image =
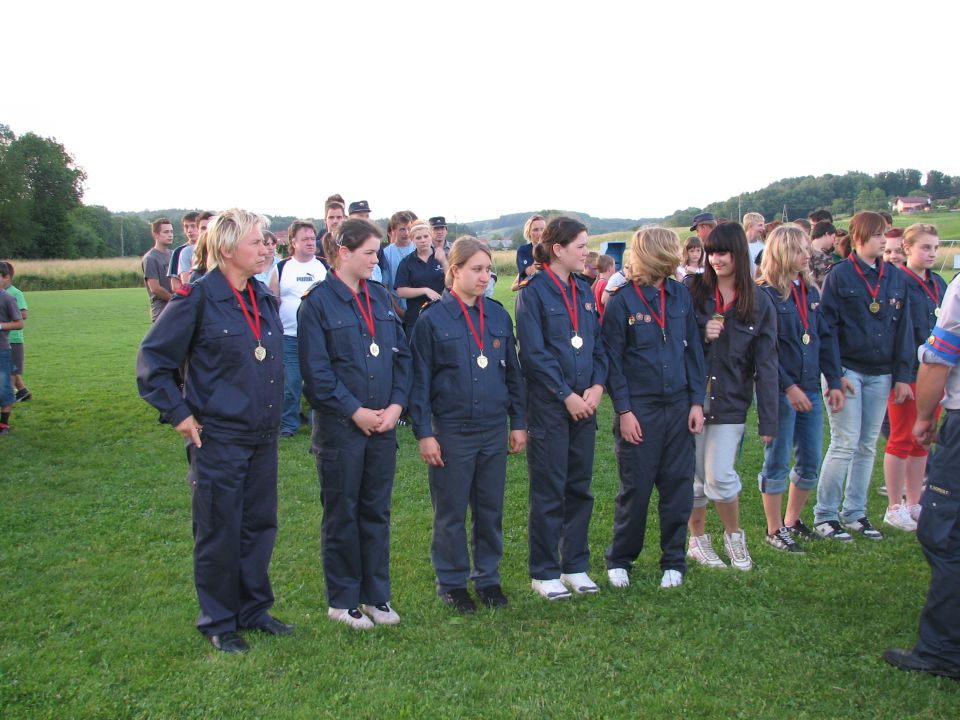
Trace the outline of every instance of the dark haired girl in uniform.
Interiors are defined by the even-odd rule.
[[[424,306],[411,338],[414,367],[414,382],[410,400],[413,429],[428,471],[434,517],[431,553],[440,598],[459,612],[472,612],[476,607],[466,587],[469,576],[478,597],[489,608],[508,604],[500,583],[499,567],[502,554],[502,522],[507,458],[506,418],[510,419],[509,450],[514,453],[525,449],[525,396],[511,318],[499,302],[483,299],[493,269],[489,247],[475,238],[459,238],[451,248],[446,280],[448,288],[439,300]],[[471,546],[474,570],[471,574],[464,516],[469,505],[471,513]]]
[[[376,264],[382,231],[364,219],[349,219],[340,226],[335,237],[327,233],[324,251],[333,268],[324,281],[313,286],[304,297],[298,315],[298,346],[307,399],[314,410],[313,435],[324,512],[321,526],[324,573],[330,618],[358,629],[369,629],[375,624],[397,624],[401,619],[390,606],[389,541],[391,496],[396,464],[396,424],[407,402],[412,373],[409,349],[386,288],[368,280]]]
[[[694,505],[689,524],[691,536],[687,556],[703,566],[721,568],[727,567],[713,548],[711,538],[706,532],[706,504],[712,500],[724,529],[724,548],[733,568],[747,571],[753,568],[744,533],[739,523],[739,496],[742,485],[735,467],[737,451],[744,433],[746,416],[756,387],[759,433],[764,444],[771,442],[777,433],[778,378],[775,309],[767,294],[754,284],[746,233],[738,223],[728,222],[713,228],[705,242],[707,262],[704,274],[687,276],[702,334],[707,374],[704,433],[696,437],[696,471],[694,485]]]
[[[673,278],[679,258],[679,239],[673,231],[661,227],[636,231],[629,246],[630,282],[613,293],[604,311],[603,337],[610,362],[608,386],[616,415],[613,430],[621,486],[616,499],[613,539],[605,557],[612,587],[626,587],[629,583],[629,569],[643,548],[649,502],[654,485],[658,488],[661,546],[662,587],[680,586],[687,568],[684,554],[685,532],[692,508],[695,446],[693,436],[703,431],[704,363],[699,331],[688,290]]]
[[[820,311],[820,296],[809,270],[811,251],[807,234],[793,223],[779,226],[768,235],[763,252],[758,282],[775,306],[777,313],[779,384],[778,430],[776,439],[765,447],[763,466],[758,479],[767,525],[766,543],[777,550],[788,552],[803,552],[798,541],[819,537],[801,521],[801,513],[811,492],[817,483],[823,436],[823,404],[821,400],[821,374],[829,379],[826,395],[831,411],[836,412],[843,408],[844,400],[840,384],[839,358]],[[789,494],[785,515],[782,501],[789,484]],[[795,465],[790,467],[791,451],[795,452]]]
[[[598,315],[589,285],[574,275],[582,269],[587,253],[587,228],[575,219],[560,216],[549,221],[533,256],[543,269],[531,277],[517,297],[516,314],[521,363],[527,383],[527,407],[529,488],[529,567],[533,589],[549,601],[570,597],[570,590],[579,594],[599,591],[586,572],[589,567],[588,528],[593,506],[591,487],[596,430],[595,413],[603,394],[608,365],[600,334]]]

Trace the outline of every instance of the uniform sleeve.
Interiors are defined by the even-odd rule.
[[[591,385],[599,385],[602,387],[606,384],[609,370],[609,361],[602,335],[602,328],[599,318],[599,313],[595,308],[592,312],[593,317],[592,320],[594,326],[593,351],[593,364],[591,381]],[[591,297],[591,289],[587,286],[587,297]]]
[[[193,337],[195,333],[203,291],[195,289],[187,295],[176,293],[146,335],[138,351],[136,370],[138,389],[141,397],[160,412],[163,420],[175,427],[193,413],[186,403],[175,379],[177,373],[192,350]]]
[[[763,436],[776,436],[778,431],[778,414],[779,396],[778,373],[777,336],[775,309],[765,293],[758,293],[758,334],[755,339],[754,350],[759,434]]]
[[[821,333],[821,358],[825,353],[830,357],[835,359],[835,365],[827,368],[821,363],[821,371],[831,389],[841,388],[842,363],[839,345],[839,330],[841,321],[840,306],[836,293],[837,273],[829,272],[824,279],[820,305],[823,329]]]
[[[917,350],[916,343],[913,333],[913,320],[911,316],[910,306],[911,302],[909,292],[904,292],[904,304],[895,329],[894,345],[893,382],[900,382],[909,383],[914,381],[913,368]]]
[[[610,298],[606,306],[602,328],[602,340],[608,360],[608,368],[606,385],[612,401],[614,410],[618,414],[631,410],[628,385],[623,368],[623,358],[626,346],[626,333],[628,328],[626,314],[626,301],[618,292]]]
[[[822,312],[822,299],[817,311],[819,315],[817,327],[819,332],[820,345],[819,354],[819,369],[830,390],[838,390],[842,388],[840,379],[842,374],[838,343],[831,326],[824,320]]]
[[[316,290],[305,297],[298,310],[298,330],[297,335],[298,351],[301,373],[304,383],[304,394],[312,407],[317,408],[326,403],[336,403],[347,418],[351,417],[363,405],[339,379],[333,370],[326,344],[326,336],[321,322],[322,308],[320,294]]]
[[[562,402],[573,392],[564,379],[561,367],[556,357],[546,347],[542,322],[542,305],[535,289],[528,286],[521,289],[517,297],[516,308],[517,335],[520,348],[520,360],[525,374],[544,386]]]
[[[706,394],[706,368],[702,340],[702,333],[698,324],[691,296],[690,301],[690,307],[686,320],[686,345],[684,358],[688,382],[690,406],[697,405],[703,406]]]
[[[397,404],[404,408],[408,407],[410,391],[413,380],[413,367],[411,353],[404,330],[398,318],[394,317],[393,321],[396,325],[395,331],[396,335],[396,350],[393,354],[393,380],[389,404]],[[389,303],[389,299],[385,298],[385,302]]]
[[[432,410],[431,401],[433,372],[432,359],[434,358],[432,324],[429,313],[422,314],[414,325],[410,340],[410,346],[413,364],[413,381],[409,399],[409,408],[413,423],[413,431],[416,439],[420,440],[434,435],[432,428]]]
[[[960,357],[960,294],[958,281],[953,281],[947,288],[941,307],[941,313],[929,339],[918,349],[918,357],[921,363],[946,365],[952,367],[958,364]]]
[[[405,259],[399,263],[394,281],[394,290],[403,287],[411,287],[410,272],[410,264],[405,257]],[[413,254],[407,256],[409,259]]]
[[[511,430],[521,430],[526,429],[526,387],[522,376],[522,372],[517,352],[517,342],[512,327],[512,322],[508,315],[507,322],[511,324],[511,330],[508,336],[505,354],[506,360],[506,381],[509,400],[508,405],[508,412]]]

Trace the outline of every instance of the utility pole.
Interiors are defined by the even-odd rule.
[[[121,257],[123,257],[125,253],[124,252],[124,246],[123,223],[123,219],[121,215],[120,220],[120,229],[121,251]]]

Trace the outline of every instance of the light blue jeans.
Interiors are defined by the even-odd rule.
[[[300,425],[300,409],[302,390],[303,386],[299,363],[297,337],[284,335],[283,339],[284,387],[284,403],[280,431],[286,433],[295,433]]]
[[[815,523],[838,519],[845,523],[854,522],[866,516],[867,495],[875,461],[877,440],[886,410],[886,405],[891,387],[891,375],[865,375],[843,367],[843,376],[853,384],[855,395],[846,394],[844,408],[838,413],[828,413],[830,428],[830,442],[821,467],[814,516]],[[840,510],[841,497],[844,505]]]
[[[811,411],[800,413],[793,409],[785,393],[781,392],[779,402],[778,433],[774,441],[765,447],[763,467],[758,477],[760,491],[769,494],[781,494],[787,491],[788,479],[801,490],[811,490],[816,486],[823,441],[823,405],[819,391],[805,392],[812,405]],[[795,452],[795,464],[791,472],[790,466],[791,450]]]

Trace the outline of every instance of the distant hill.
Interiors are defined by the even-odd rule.
[[[598,218],[582,212],[561,210],[540,210],[502,215],[495,219],[476,221],[463,224],[471,233],[489,240],[498,238],[509,241],[521,234],[526,221],[531,215],[538,214],[548,217],[561,214],[575,217],[585,224],[590,235],[632,230],[641,225],[656,222],[657,218]]]

